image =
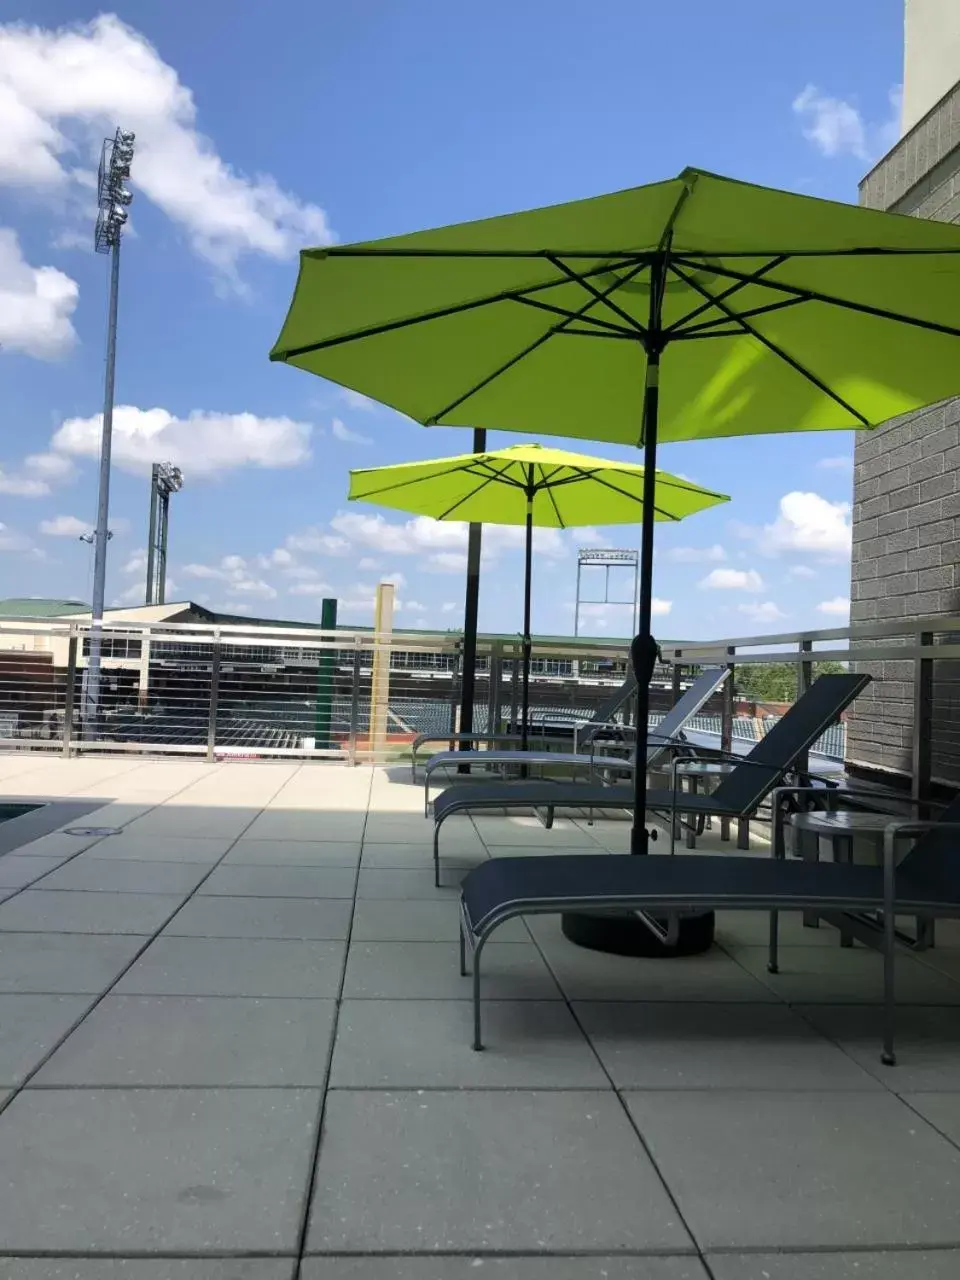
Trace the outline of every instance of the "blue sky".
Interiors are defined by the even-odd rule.
[[[307,375],[266,361],[295,279],[297,248],[332,236],[347,242],[601,193],[673,175],[686,164],[831,198],[856,201],[857,181],[896,138],[896,91],[902,72],[902,0],[814,0],[786,6],[763,0],[675,0],[669,5],[620,0],[587,7],[576,0],[356,0],[351,4],[210,0],[189,7],[137,0],[106,14],[75,4],[31,0],[29,26],[16,25],[24,5],[0,2],[0,595],[89,596],[92,553],[77,537],[94,519],[108,260],[92,253],[90,177],[101,137],[117,123],[138,133],[131,232],[124,246],[108,602],[141,600],[150,461],[171,459],[184,469],[186,486],[172,502],[171,595],[265,616],[318,619],[322,594],[340,597],[342,621],[369,622],[375,581],[396,577],[400,626],[457,626],[462,614],[462,533],[345,503],[348,469],[467,450],[466,431],[422,428]],[[695,638],[843,624],[848,593],[852,437],[839,434],[679,444],[663,450],[660,464],[732,495],[732,503],[658,533],[656,629],[662,637]],[[596,541],[636,546],[637,529],[543,536],[536,562],[535,631],[572,632],[577,546]],[[510,632],[520,627],[520,560],[515,531],[490,531],[480,625]],[[588,610],[581,632],[626,634],[626,610]],[[519,438],[491,434],[492,448]]]

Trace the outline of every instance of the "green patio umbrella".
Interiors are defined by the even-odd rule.
[[[960,392],[960,228],[777,191],[687,168],[675,179],[592,199],[394,238],[302,252],[296,293],[271,356],[382,400],[426,425],[474,426],[632,443],[644,446],[648,485],[641,549],[640,647],[649,646],[656,442],[783,431],[811,431],[868,427]],[[638,769],[633,849],[645,851],[645,775]],[[645,686],[640,682],[640,733],[645,732]]]
[[[522,749],[527,749],[531,644],[531,593],[534,526],[557,528],[598,524],[639,524],[646,492],[644,466],[615,462],[534,444],[426,461],[350,471],[349,498],[444,520],[526,526],[521,724]],[[676,521],[729,499],[680,478],[657,471],[653,488],[652,520]]]

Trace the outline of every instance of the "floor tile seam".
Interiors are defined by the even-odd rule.
[[[354,876],[354,890],[346,933],[343,964],[341,968],[332,1020],[320,1094],[308,1160],[306,1184],[304,1188],[300,1210],[300,1221],[296,1238],[294,1274],[299,1279],[307,1245],[312,1207],[318,1176],[327,1101],[338,1034],[347,966],[352,938],[359,884],[360,864],[358,860]],[[361,852],[369,816],[374,772],[370,769],[367,782],[367,793],[360,839]],[[301,765],[295,776],[305,767]]]
[[[237,1000],[249,1002],[280,1001],[297,1002],[306,1001],[324,1003],[335,1003],[336,996],[292,996],[272,994],[268,995],[227,994],[220,992],[203,993],[199,992],[163,992],[159,991],[137,992],[127,990],[119,992],[112,989],[103,999],[172,1000],[185,1001],[189,1000],[220,1001]],[[39,992],[33,994],[56,995],[66,993]],[[0,995],[13,995],[22,993],[0,993]]]
[[[111,984],[96,997],[86,1010],[48,1050],[26,1075],[17,1089],[13,1091],[3,1104],[3,1110],[10,1106],[14,1100],[31,1082],[72,1034],[101,1004],[144,953],[153,941],[172,921],[194,895],[199,887],[212,873],[236,842],[236,837],[218,861],[212,865],[190,895],[171,912],[155,931],[149,934],[117,935],[113,934],[104,936],[128,936],[143,937],[143,943],[116,976]],[[60,933],[54,936],[64,936]]]
[[[31,1083],[20,1088],[18,1092],[31,1094],[50,1093],[127,1093],[214,1092],[218,1094],[245,1092],[308,1092],[323,1093],[325,1086],[316,1080],[300,1082],[261,1083],[201,1081],[189,1083],[139,1082],[123,1082]]]
[[[941,1129],[938,1124],[920,1112],[915,1105],[902,1094],[894,1094],[898,1101],[921,1122],[946,1141],[956,1150],[960,1152],[960,1141]],[[942,1094],[960,1092],[960,1089],[952,1091],[940,1090],[910,1090],[909,1092],[914,1095],[928,1093]]]
[[[568,1012],[587,1044],[599,1069],[607,1081],[631,1131],[635,1134],[636,1138],[677,1217],[682,1229],[696,1251],[696,1256],[706,1271],[707,1265],[703,1250],[665,1176],[642,1134],[616,1084],[611,1073],[588,1034],[571,1000],[567,995],[542,946],[527,926],[534,944],[537,948],[543,961],[560,991]]]
[[[960,1250],[960,1234],[956,1241],[936,1244],[909,1242],[899,1242],[880,1244],[836,1244],[782,1245],[778,1246],[764,1245],[714,1245],[707,1252],[707,1258],[714,1257],[743,1256],[748,1257],[766,1256],[801,1257],[806,1255],[855,1257],[881,1253],[907,1254],[912,1253],[948,1253]]]

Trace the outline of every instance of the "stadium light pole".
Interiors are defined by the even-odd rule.
[[[104,139],[98,175],[98,209],[94,238],[96,252],[111,255],[111,266],[105,368],[104,401],[101,440],[97,518],[94,534],[94,568],[89,658],[84,696],[84,732],[95,731],[100,706],[101,630],[104,607],[108,539],[109,494],[115,377],[120,249],[123,227],[128,218],[127,209],[134,197],[124,184],[129,178],[134,152],[135,134],[118,128],[113,138]]]

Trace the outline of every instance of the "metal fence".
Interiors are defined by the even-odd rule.
[[[405,756],[418,733],[444,734],[456,731],[460,690],[460,636],[456,633],[375,635],[366,631],[123,622],[103,627],[101,700],[98,715],[86,723],[82,716],[90,634],[89,622],[21,620],[0,621],[0,749],[60,751],[65,754],[102,752],[177,753],[216,759],[249,756],[382,761]],[[905,740],[902,774],[912,776],[915,793],[924,794],[935,781],[960,781],[960,759],[953,777],[948,748],[960,720],[949,677],[960,669],[960,620],[941,619],[665,645],[651,700],[654,724],[690,679],[706,666],[728,665],[735,678],[690,728],[716,738],[719,746],[755,740],[776,720],[766,708],[738,716],[734,690],[737,668],[756,663],[789,663],[796,668],[796,689],[801,692],[815,677],[818,660],[838,660],[873,673],[876,682],[854,707],[852,723],[834,727],[814,749],[823,755],[870,767],[871,718],[890,714]],[[535,641],[531,696],[531,727],[551,731],[590,718],[627,674],[628,651],[625,642],[558,639]],[[520,638],[498,637],[479,643],[474,728],[497,732],[518,724]],[[619,714],[629,722],[632,705]]]

